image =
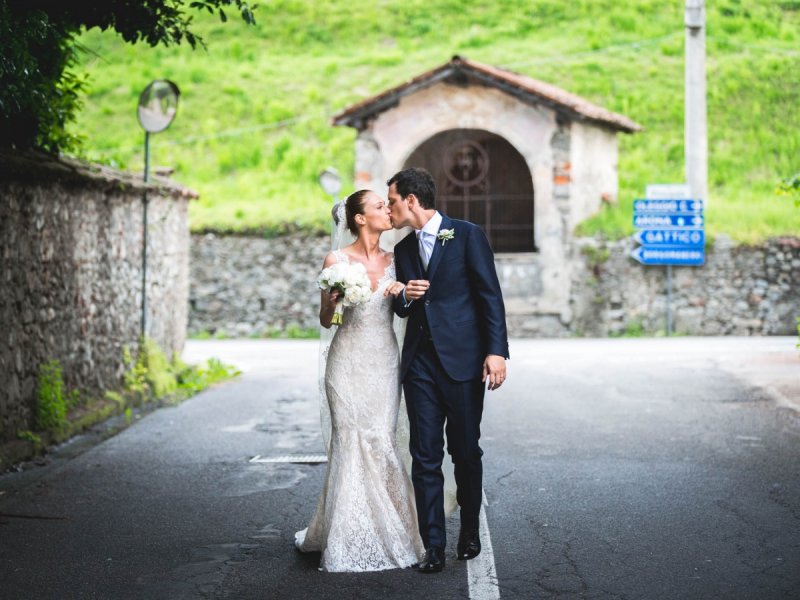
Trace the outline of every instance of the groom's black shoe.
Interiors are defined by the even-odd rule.
[[[434,573],[441,572],[445,565],[445,557],[443,548],[433,546],[427,549],[417,569],[421,573]]]
[[[478,529],[468,529],[462,528],[460,532],[457,548],[458,560],[469,560],[475,558],[481,551],[481,547]]]

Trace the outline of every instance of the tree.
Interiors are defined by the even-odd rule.
[[[78,141],[66,132],[66,125],[74,119],[80,107],[80,94],[87,80],[74,70],[77,56],[76,37],[81,31],[95,28],[115,30],[128,43],[145,42],[151,46],[179,44],[185,41],[193,48],[204,43],[191,29],[193,11],[206,10],[211,13],[217,13],[222,21],[227,21],[226,8],[237,10],[244,21],[250,24],[254,23],[253,9],[246,0],[104,0],[100,2],[75,2],[68,0],[0,0],[0,123],[0,146],[22,149],[38,148],[52,153],[76,148]]]

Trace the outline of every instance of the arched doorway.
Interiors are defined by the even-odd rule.
[[[434,177],[437,189],[437,208],[451,217],[471,221],[483,227],[494,252],[530,252],[536,250],[534,235],[534,193],[531,175],[524,158],[506,139],[487,131],[475,129],[457,129],[439,133],[422,143],[407,159],[405,168],[413,166],[426,168]]]

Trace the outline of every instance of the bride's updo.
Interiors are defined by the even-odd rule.
[[[371,190],[362,189],[351,194],[344,200],[346,224],[348,229],[357,238],[359,231],[358,225],[355,220],[355,216],[361,214],[365,213],[366,198]],[[337,203],[332,210],[334,220],[338,226],[339,220],[338,211],[339,203]]]

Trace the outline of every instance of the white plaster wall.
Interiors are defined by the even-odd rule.
[[[601,197],[606,194],[611,201],[616,202],[618,191],[618,179],[617,175],[618,153],[616,134],[608,130],[596,126],[575,122],[572,126],[571,153],[572,161],[572,182],[570,200],[570,230],[587,218],[599,211],[602,203]]]

